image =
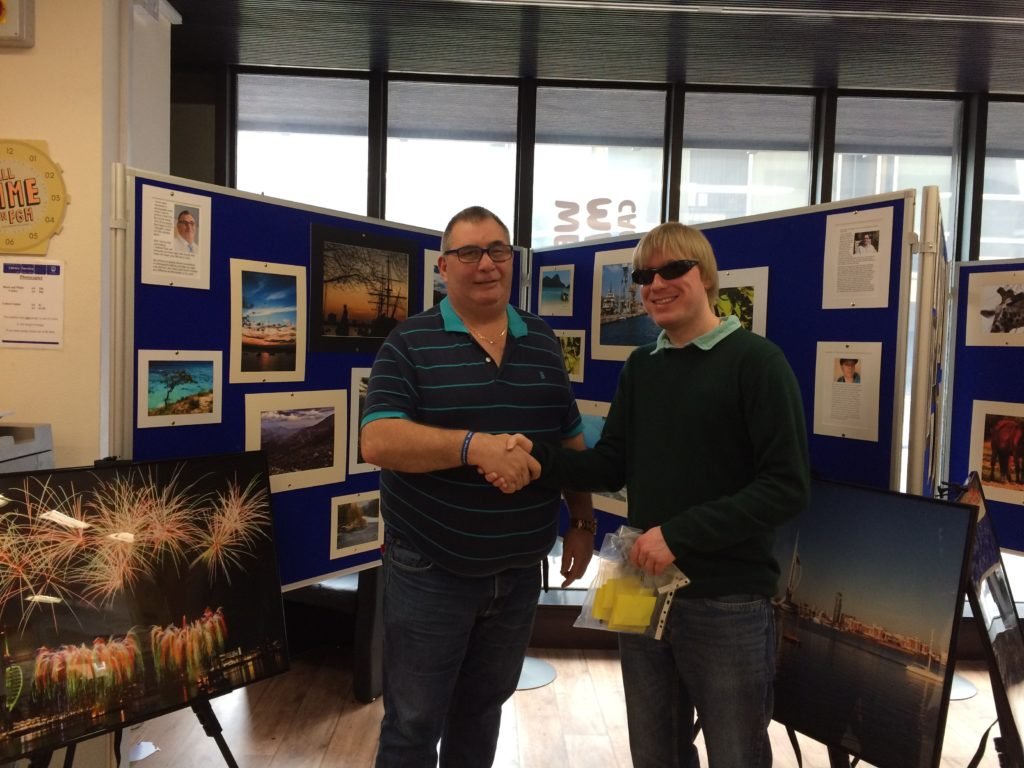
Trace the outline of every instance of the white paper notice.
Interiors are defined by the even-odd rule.
[[[882,346],[881,342],[818,342],[816,355],[813,433],[877,442],[880,382],[880,370]]]
[[[886,207],[827,216],[823,276],[822,309],[830,309],[887,307],[888,300],[893,229],[893,207]]]
[[[197,289],[209,289],[210,275],[210,255],[211,207],[209,198],[180,191],[145,185],[142,192],[141,282],[145,283]]]
[[[0,347],[13,347],[43,349],[63,348],[64,292],[64,264],[60,261],[33,258],[21,260],[0,260]]]

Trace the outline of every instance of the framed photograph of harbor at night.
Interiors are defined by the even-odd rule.
[[[977,472],[971,472],[963,488],[956,492],[951,490],[950,497],[978,508],[977,521],[971,558],[968,598],[988,660],[993,694],[1000,726],[1000,752],[1009,759],[1008,765],[1024,765],[1024,640],[1015,602],[992,520],[987,511],[982,483]]]
[[[422,260],[422,252],[415,242],[396,237],[327,226],[315,223],[311,227],[309,336],[311,349],[316,351],[375,352],[391,330],[422,306],[418,295],[419,281],[413,279],[414,266],[418,268]]]
[[[287,670],[288,655],[265,457],[259,451],[188,459],[8,474],[0,479],[0,676],[0,764],[40,754],[186,706],[209,706],[210,699]]]
[[[879,768],[938,768],[954,668],[952,655],[964,600],[975,512],[970,505],[871,488],[813,480],[808,510],[778,532],[775,553],[782,570],[776,605],[778,643],[774,719],[818,741]]]
[[[648,316],[641,300],[640,287],[631,281],[633,248],[595,252],[591,328],[591,357],[595,359],[624,361],[636,347],[656,340],[660,330]]]

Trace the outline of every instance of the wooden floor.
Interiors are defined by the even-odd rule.
[[[381,701],[361,705],[352,697],[352,679],[347,653],[336,649],[317,649],[293,660],[291,671],[214,700],[213,707],[223,729],[223,737],[240,768],[364,768],[372,766],[382,711]],[[496,766],[504,768],[625,768],[631,765],[617,652],[601,650],[581,651],[532,649],[530,656],[552,663],[558,676],[550,685],[517,692],[505,706]],[[126,752],[139,742],[151,742],[159,751],[131,765],[140,768],[222,767],[226,764],[214,739],[206,736],[195,714],[187,708],[126,730],[122,749]],[[995,720],[987,671],[981,665],[960,663],[957,673],[979,689],[973,697],[950,703],[942,763],[943,768],[966,767],[985,729]],[[797,768],[796,759],[783,728],[774,723],[771,730],[776,768]],[[828,754],[822,745],[800,736],[804,768],[829,768]],[[981,766],[995,768],[1000,764],[990,742]]]

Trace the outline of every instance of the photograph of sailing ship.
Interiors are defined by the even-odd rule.
[[[419,257],[419,250],[412,241],[313,225],[310,328],[311,347],[320,351],[375,351],[390,331],[409,316],[411,307],[418,307],[413,297],[412,266]]]
[[[63,745],[203,701],[288,669],[287,649],[265,460],[259,452],[171,461],[10,474],[0,480],[0,677],[0,763],[57,749]]]
[[[972,471],[960,493],[950,490],[950,497],[978,508],[970,568],[969,600],[993,672],[993,696],[1003,704],[1003,710],[1012,722],[1006,722],[998,704],[997,709],[1000,719],[1001,752],[1008,757],[1010,765],[1024,765],[1024,640],[1009,579],[1005,570],[993,522],[987,511],[982,482],[977,472]]]
[[[591,357],[595,359],[616,360],[625,360],[635,347],[656,341],[660,330],[647,315],[640,295],[640,287],[631,281],[632,261],[632,249],[619,249],[595,253],[593,288],[592,321],[593,334],[591,345]]]
[[[810,506],[801,516],[778,532],[775,553],[782,571],[776,605],[778,647],[774,718],[822,743],[843,750],[878,768],[937,768],[939,762],[953,668],[949,661],[962,604],[974,510],[966,505],[877,489],[813,480]]]

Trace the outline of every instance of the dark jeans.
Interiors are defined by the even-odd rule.
[[[498,737],[502,704],[515,692],[531,634],[540,588],[540,564],[481,578],[462,577],[443,570],[401,542],[389,536],[385,548],[383,697],[384,711],[376,768],[416,768],[438,765],[438,740],[442,768],[480,768],[492,765]]]
[[[692,745],[694,709],[699,717],[711,768],[768,768],[773,762],[767,730],[772,716],[775,655],[775,622],[770,600],[756,595],[732,595],[715,599],[675,598],[662,640],[655,640],[640,635],[620,634],[619,639],[631,754],[635,768],[691,768],[698,765],[696,749]]]

